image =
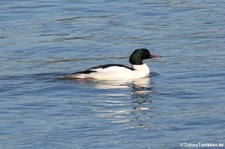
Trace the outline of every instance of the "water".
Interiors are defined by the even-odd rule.
[[[80,148],[95,149],[115,148],[119,149],[138,148],[136,149],[181,148],[180,143],[225,143],[225,113],[224,109],[225,103],[224,93],[225,89],[224,69],[225,43],[225,7],[223,2],[219,0],[212,1],[206,0],[149,1],[145,0],[137,1],[120,1],[98,0],[88,1],[54,0],[26,0],[22,1],[16,0],[1,0],[0,19],[0,115],[0,149],[34,148],[61,149],[76,149]],[[105,81],[87,82],[55,79],[60,75],[82,70],[97,65],[111,63],[118,63],[128,65],[128,57],[135,48],[150,48],[152,53],[160,54],[163,58],[144,61],[150,66],[153,73],[151,77],[130,82],[111,82]]]

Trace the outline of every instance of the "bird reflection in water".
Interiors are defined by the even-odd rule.
[[[111,101],[117,100],[116,96],[117,97],[121,98],[119,99],[129,97],[133,98],[129,105],[133,108],[125,108],[121,109],[118,107],[114,105],[116,110],[110,111],[110,115],[115,118],[114,121],[119,122],[127,122],[132,123],[132,127],[145,128],[149,129],[151,125],[150,121],[153,115],[151,112],[151,105],[150,105],[152,101],[150,97],[150,96],[153,91],[151,87],[150,78],[151,77],[146,77],[144,78],[128,81],[102,81],[94,84],[94,87],[98,89],[103,89],[107,91],[104,94],[104,96],[109,97],[107,100],[110,100],[112,104],[113,102]],[[108,92],[108,90],[112,90],[111,89],[113,90],[113,94],[112,91]],[[122,100],[121,104],[126,102]],[[117,91],[114,90],[116,89]]]
[[[151,126],[151,121],[150,121],[152,117],[151,106],[152,101],[150,97],[150,96],[153,92],[150,82],[150,78],[144,78],[136,81],[139,83],[133,83],[132,88],[132,92],[131,96],[133,100],[132,103],[132,109],[130,121],[133,123],[134,127],[149,129]]]
[[[100,111],[97,117],[106,118],[110,118],[111,119],[113,123],[128,123],[132,125],[133,126],[131,127],[148,129],[151,125],[150,121],[153,115],[151,111],[151,104],[152,100],[151,100],[150,96],[153,91],[151,87],[150,78],[151,77],[147,77],[143,78],[133,80],[119,81],[112,80],[114,81],[109,81],[77,80],[74,82],[79,83],[90,83],[91,87],[98,90],[102,90],[101,95],[105,97],[104,100],[99,101],[105,108]],[[110,107],[111,108],[106,108],[106,107]]]

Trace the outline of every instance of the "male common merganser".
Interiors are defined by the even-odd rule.
[[[145,77],[149,75],[150,71],[149,67],[145,64],[144,65],[143,60],[147,59],[161,57],[158,55],[150,54],[149,50],[144,48],[140,48],[142,49],[136,49],[131,55],[129,59],[129,61],[132,65],[132,67],[131,68],[120,64],[110,64],[102,65],[90,68],[84,71],[82,71],[71,74],[65,76],[61,76],[58,78],[63,79],[87,79],[106,80],[127,80],[141,78]]]

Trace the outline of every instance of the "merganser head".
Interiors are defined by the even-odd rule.
[[[149,50],[144,48],[139,48],[141,49],[136,49],[131,55],[129,59],[129,62],[133,65],[142,65],[143,63],[142,61],[145,59],[156,58],[161,56],[158,55],[150,54]]]

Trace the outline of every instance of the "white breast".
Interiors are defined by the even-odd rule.
[[[141,78],[146,76],[149,75],[150,71],[149,67],[145,64],[141,64],[143,65],[133,65],[134,72],[133,70],[135,78]]]

